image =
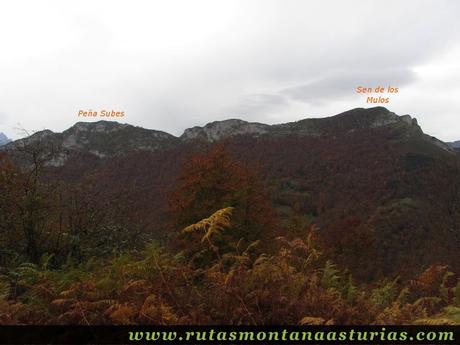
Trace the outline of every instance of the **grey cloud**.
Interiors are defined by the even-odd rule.
[[[172,2],[165,0],[136,2],[136,7],[127,2],[97,0],[64,6],[57,0],[45,2],[27,1],[32,10],[27,13],[13,1],[2,8],[0,27],[0,43],[9,54],[0,55],[0,107],[9,114],[9,119],[0,118],[8,127],[20,120],[28,129],[47,127],[53,130],[63,130],[78,120],[74,114],[80,108],[118,107],[126,112],[125,122],[179,134],[187,127],[234,116],[262,122],[267,118],[281,122],[306,113],[319,116],[346,107],[363,106],[357,100],[354,91],[359,84],[395,84],[400,87],[415,87],[427,113],[438,108],[429,87],[411,71],[418,66],[443,59],[460,40],[460,0],[408,0],[368,0],[333,0],[315,1],[293,0],[231,0],[219,2],[202,0]],[[429,83],[453,84],[459,78],[445,77]],[[177,11],[177,5],[184,6],[185,12]],[[412,112],[408,105],[405,113]]]
[[[272,112],[288,104],[288,100],[283,95],[273,94],[252,94],[244,97],[236,106],[229,108],[228,113],[233,114],[237,116],[250,116],[253,121],[261,116],[268,115]]]
[[[401,70],[364,71],[339,73],[301,85],[284,89],[280,93],[294,100],[309,103],[320,103],[328,101],[333,101],[339,98],[346,97],[352,97],[356,95],[355,91],[358,86],[374,88],[380,86],[386,87],[391,86],[400,88],[416,81],[416,76],[414,72],[408,69]]]

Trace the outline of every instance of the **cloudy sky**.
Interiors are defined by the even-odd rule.
[[[30,131],[48,128],[59,132],[82,120],[77,111],[111,109],[125,112],[124,122],[180,135],[185,128],[227,118],[236,118],[267,123],[280,123],[308,117],[330,116],[352,108],[373,106],[366,103],[366,95],[356,94],[356,87],[394,86],[400,89],[385,106],[398,114],[409,114],[417,118],[424,131],[446,141],[460,139],[460,0],[387,0],[383,1],[341,0],[157,0],[135,1],[95,0],[86,1],[2,0],[0,4],[0,130],[13,138],[21,136],[18,126]]]

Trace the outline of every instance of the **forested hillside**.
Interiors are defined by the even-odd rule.
[[[443,143],[423,133],[414,118],[398,116],[383,108],[353,110],[330,118],[305,120],[289,124],[271,126],[234,121],[210,124],[187,132],[180,138],[114,123],[79,124],[63,133],[37,133],[33,137],[8,144],[0,155],[0,323],[78,323],[241,324],[331,324],[458,323],[460,309],[459,258],[460,234],[460,163],[457,154]]]

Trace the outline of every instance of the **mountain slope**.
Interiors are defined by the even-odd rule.
[[[67,160],[71,157],[80,154],[92,155],[99,158],[112,157],[123,155],[129,152],[141,150],[150,151],[163,150],[175,145],[179,141],[176,137],[164,132],[146,129],[126,124],[122,124],[110,121],[100,121],[96,122],[79,122],[62,133],[55,133],[49,130],[46,130],[35,133],[29,137],[15,141],[5,146],[4,149],[10,151],[14,154],[21,150],[21,148],[30,147],[35,145],[42,146],[48,154],[45,160],[45,165],[58,167],[64,165]],[[25,157],[18,155],[17,159],[22,162]]]
[[[399,116],[381,107],[367,109],[355,109],[328,118],[303,120],[291,123],[272,126],[238,120],[221,121],[188,130],[179,138],[163,133],[115,123],[79,123],[63,133],[41,132],[27,139],[6,146],[14,157],[17,145],[36,140],[58,148],[67,155],[61,161],[48,163],[47,178],[88,186],[85,192],[101,200],[115,200],[121,196],[124,204],[129,206],[132,217],[147,231],[156,233],[159,239],[167,237],[168,223],[168,193],[173,189],[182,165],[195,152],[224,139],[226,147],[234,156],[256,169],[260,177],[271,190],[271,199],[279,214],[283,226],[288,232],[293,217],[300,217],[306,222],[313,221],[320,226],[319,235],[325,251],[329,252],[338,264],[351,269],[355,277],[364,280],[372,280],[391,275],[412,276],[433,263],[448,264],[460,271],[458,251],[460,244],[460,160],[448,145],[422,132],[416,120],[407,115]]]
[[[29,137],[15,141],[3,148],[14,152],[16,148],[39,142],[47,146],[47,151],[53,151],[53,155],[48,158],[47,165],[56,166],[62,166],[72,152],[82,152],[92,154],[100,158],[121,156],[134,151],[156,151],[178,146],[182,142],[205,142],[210,143],[225,139],[241,136],[261,137],[308,136],[315,137],[327,135],[341,135],[361,130],[378,128],[382,127],[405,130],[405,136],[421,137],[426,141],[430,142],[447,151],[453,151],[451,146],[423,133],[416,120],[407,115],[399,116],[382,107],[377,107],[368,109],[361,108],[353,109],[331,117],[307,119],[289,123],[274,125],[269,125],[234,119],[212,122],[202,127],[197,126],[186,130],[179,138],[167,133],[110,121],[86,122],[79,122],[62,133],[54,133],[50,130],[46,130],[35,133]]]

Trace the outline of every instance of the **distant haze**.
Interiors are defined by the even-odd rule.
[[[417,118],[424,131],[446,141],[460,140],[460,0],[357,1],[323,0],[319,1],[287,0],[189,0],[125,1],[103,0],[64,1],[6,0],[0,6],[0,131],[15,139],[23,135],[17,128],[62,131],[78,121],[89,120],[76,116],[79,110],[106,110],[124,111],[126,115],[118,121],[180,135],[186,128],[216,120],[235,118],[272,124],[312,117],[330,116],[352,108],[382,105],[399,114],[409,114]],[[356,86],[373,87],[380,85],[399,87],[399,93],[392,96],[389,104],[365,104],[366,96],[355,94]]]

